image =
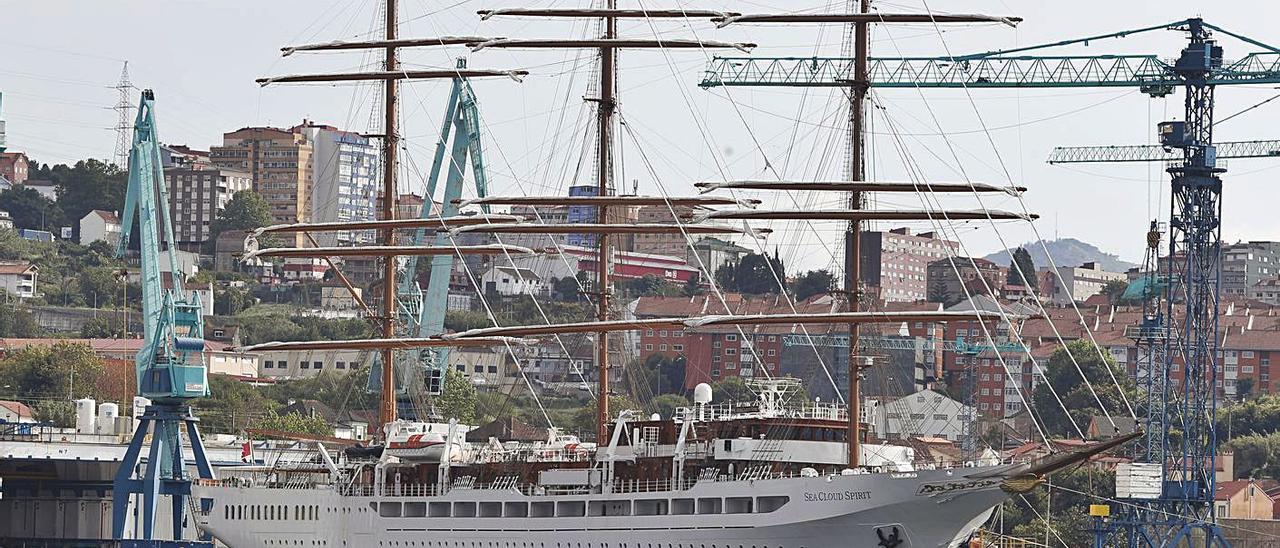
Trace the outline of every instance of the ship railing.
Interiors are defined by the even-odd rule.
[[[675,418],[682,420],[696,419],[702,421],[726,420],[744,418],[783,418],[843,421],[847,419],[847,408],[841,404],[810,402],[806,402],[796,405],[792,405],[766,411],[760,404],[726,403],[705,405],[698,407],[681,407],[676,409]]]

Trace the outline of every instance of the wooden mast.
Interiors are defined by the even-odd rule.
[[[864,181],[865,167],[863,155],[864,104],[869,84],[867,76],[868,22],[860,21],[854,23],[854,38],[855,76],[850,92],[849,114],[850,152],[849,172],[851,181]],[[849,324],[848,370],[848,452],[847,463],[850,468],[860,466],[861,437],[860,418],[860,381],[859,324]],[[845,287],[850,312],[859,312],[861,303],[860,279],[861,263],[861,220],[850,220],[847,226],[845,262]],[[852,191],[849,197],[849,210],[863,209],[864,197],[862,191]],[[859,14],[870,12],[870,0],[859,0]]]
[[[612,47],[600,47],[600,94],[598,106],[598,181],[597,196],[607,196],[611,194],[612,153],[611,140],[611,127],[615,104],[614,93],[616,50]],[[596,362],[598,379],[597,400],[597,443],[604,443],[608,438],[610,380],[608,359],[609,355],[608,331],[596,332]],[[609,320],[610,287],[609,264],[610,258],[609,233],[598,233],[597,285],[598,301],[597,320],[603,322]],[[605,39],[616,39],[616,18],[608,16],[604,18]],[[597,212],[599,223],[608,223],[608,206],[600,205]],[[606,9],[616,9],[616,0],[606,0]]]
[[[397,109],[399,80],[389,79],[384,81],[384,96],[383,100],[385,112],[382,143],[383,165],[383,220],[395,220],[398,194],[397,181],[398,114]],[[384,348],[381,352],[381,388],[379,421],[383,427],[397,419],[396,394],[394,377],[394,349]],[[382,336],[389,339],[395,337],[396,261],[394,256],[384,257],[383,272],[382,319]],[[398,14],[398,0],[385,0],[385,39],[397,40]],[[384,67],[387,72],[394,72],[399,69],[396,45],[386,47]],[[394,231],[388,228],[381,232],[383,246],[395,246]]]

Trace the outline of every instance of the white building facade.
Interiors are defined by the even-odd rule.
[[[967,433],[966,425],[975,419],[975,412],[972,408],[933,390],[923,390],[882,405],[877,414],[877,433],[887,439],[903,439],[913,437],[935,437],[962,443]]]
[[[330,126],[305,123],[300,129],[314,145],[314,184],[311,198],[312,222],[346,222],[374,220],[380,170],[380,148],[366,137]],[[328,238],[334,241],[321,241],[322,245],[333,245],[371,242],[374,236],[373,231],[337,231],[316,237],[322,239]]]
[[[114,247],[118,247],[121,237],[122,229],[120,220],[117,214],[113,212],[100,210],[92,210],[83,218],[79,220],[79,243],[86,246],[96,241],[104,241]]]
[[[1128,277],[1125,273],[1110,272],[1103,270],[1098,262],[1087,262],[1078,267],[1057,267],[1057,281],[1052,298],[1054,303],[1060,305],[1066,305],[1072,302],[1082,302],[1090,297],[1099,293],[1106,284],[1111,281],[1127,281]]]

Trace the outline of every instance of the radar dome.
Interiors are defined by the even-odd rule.
[[[661,417],[659,413],[655,413],[651,414],[650,419],[652,421],[660,421]]]
[[[712,389],[710,385],[706,383],[699,383],[694,389],[693,397],[694,403],[702,405],[710,403],[712,400]]]

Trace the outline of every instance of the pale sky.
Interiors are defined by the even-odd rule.
[[[9,146],[46,163],[110,157],[115,146],[115,82],[126,59],[134,86],[156,90],[161,139],[204,149],[221,142],[221,134],[245,125],[294,125],[305,118],[363,132],[372,117],[373,87],[363,84],[258,87],[257,76],[370,68],[375,57],[361,53],[279,55],[280,46],[370,36],[380,0],[349,0],[36,2],[3,0],[7,31],[0,38],[1,119],[8,120]],[[1167,177],[1156,166],[1119,164],[1050,166],[1043,161],[1054,145],[1150,144],[1157,121],[1182,118],[1182,94],[1156,101],[1128,89],[877,90],[872,126],[873,177],[901,181],[909,171],[939,181],[971,180],[1031,187],[1024,199],[1041,237],[1076,237],[1139,262],[1147,223],[1153,214],[1168,218]],[[637,180],[641,193],[688,195],[695,181],[731,178],[833,178],[843,174],[841,91],[775,88],[702,90],[696,86],[713,52],[623,52],[619,105],[627,125],[620,136],[626,187]],[[590,107],[583,104],[592,60],[588,51],[496,50],[470,54],[463,48],[428,48],[405,54],[406,67],[451,66],[462,55],[476,68],[526,68],[533,73],[522,83],[498,79],[474,82],[482,112],[492,194],[560,194],[571,184],[592,181],[590,159],[578,166]],[[1280,4],[1254,1],[933,1],[926,6],[940,12],[1018,15],[1027,19],[1016,29],[995,25],[948,27],[941,35],[930,25],[885,26],[873,32],[873,56],[960,54],[1037,44],[1160,24],[1195,16],[1265,42],[1280,44],[1272,23],[1280,18]],[[592,35],[582,22],[515,19],[480,21],[475,10],[496,7],[584,6],[587,2],[402,1],[402,36],[470,35],[550,38]],[[838,25],[715,27],[699,20],[622,23],[622,37],[687,37],[760,43],[753,56],[841,55]],[[1224,240],[1279,238],[1280,228],[1272,185],[1280,160],[1234,160],[1226,177]],[[449,87],[447,80],[407,84],[403,97],[410,160],[402,189],[420,191]],[[838,225],[779,225],[764,246],[779,249],[792,267],[827,267],[838,244]],[[842,11],[840,2],[621,0],[621,7],[730,9],[743,12]],[[1154,54],[1173,58],[1185,42],[1180,33],[1163,31],[1044,54]],[[969,254],[979,255],[1037,238],[1026,222],[956,226]],[[1218,141],[1276,138],[1277,100],[1219,126]],[[1276,95],[1270,86],[1241,86],[1218,91],[1218,119]],[[777,208],[836,206],[838,196],[765,197]],[[885,13],[925,10],[922,0],[874,3]],[[1221,35],[1228,61],[1259,49]],[[878,207],[920,208],[915,195],[879,199]],[[1021,210],[1017,199],[988,197],[986,207]],[[958,209],[978,206],[970,196],[945,202]]]

